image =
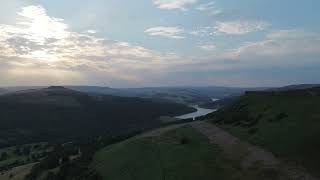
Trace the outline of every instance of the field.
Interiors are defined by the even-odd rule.
[[[320,108],[320,102],[319,89],[310,89],[306,90],[302,90],[279,92],[250,93],[244,96],[237,102],[207,117],[213,122],[216,123],[238,137],[253,144],[258,145],[272,152],[278,157],[283,160],[293,164],[299,164],[315,175],[320,176],[320,171],[319,164],[320,158],[319,154],[320,148]]]
[[[208,139],[190,127],[188,126],[175,129],[169,129],[168,132],[158,133],[149,133],[144,136],[139,136],[114,145],[109,146],[97,152],[91,166],[97,170],[103,177],[103,179],[124,180],[145,179],[160,180],[164,179],[169,180],[192,180],[196,179],[207,180],[217,179],[222,180],[246,180],[261,179],[257,169],[242,171],[237,160],[228,158],[216,145],[209,143]]]

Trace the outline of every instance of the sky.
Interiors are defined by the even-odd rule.
[[[231,86],[236,87],[279,86],[304,83],[320,83],[320,22],[320,0],[169,0],[67,0],[1,0],[0,5],[0,86],[49,85],[92,85],[116,87],[185,86]]]

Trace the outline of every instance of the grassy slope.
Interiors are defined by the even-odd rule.
[[[97,169],[104,179],[121,180],[147,179],[158,180],[164,179],[168,180],[172,179],[177,180],[181,179],[186,180],[192,180],[196,179],[209,180],[215,179],[224,180],[234,180],[232,179],[243,180],[257,179],[260,177],[255,170],[245,172],[241,172],[238,162],[226,158],[216,145],[210,144],[206,138],[198,133],[190,127],[183,127],[178,129],[170,131],[159,136],[134,138],[105,148],[99,151],[95,156],[92,166]],[[185,144],[180,143],[183,138],[189,139],[189,143]]]
[[[312,89],[308,90],[304,90],[276,93],[253,93],[245,95],[236,103],[210,116],[216,123],[225,124],[223,126],[236,136],[251,143],[259,145],[269,150],[281,158],[287,160],[301,164],[313,173],[319,176],[320,172],[320,168],[318,164],[320,160],[320,140],[320,102],[319,89]],[[281,115],[282,113],[282,118],[276,117]]]

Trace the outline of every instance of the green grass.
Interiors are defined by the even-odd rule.
[[[207,180],[211,180],[215,179],[222,180],[245,180],[262,179],[259,173],[261,173],[259,169],[244,171],[242,172],[238,161],[232,160],[224,157],[224,155],[216,145],[210,144],[206,138],[198,133],[190,127],[184,127],[165,133],[159,137],[139,138],[134,138],[105,148],[96,153],[92,166],[102,175],[105,180],[142,180],[146,179],[159,180],[192,180],[196,179]],[[181,139],[187,139],[187,144],[182,144]]]
[[[222,126],[232,133],[234,135],[253,144],[259,145],[272,152],[277,156],[285,160],[289,160],[291,162],[300,164],[316,175],[320,176],[320,166],[318,165],[320,161],[320,140],[320,96],[316,96],[304,93],[284,93],[272,94],[263,93],[259,94],[249,94],[244,96],[236,103],[231,106],[224,109],[217,113],[220,118],[226,117],[232,122]],[[258,121],[257,123],[249,127],[241,125],[241,121],[246,119],[237,117],[244,117],[236,115],[242,112],[247,112],[247,116]],[[277,118],[281,113],[287,115],[287,117]],[[235,116],[234,120],[230,120],[231,116]],[[214,122],[218,122],[216,118]]]

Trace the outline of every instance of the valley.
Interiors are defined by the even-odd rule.
[[[320,22],[320,0],[133,0],[0,0],[0,180],[320,180]]]
[[[29,120],[30,124],[37,122],[38,127],[50,129],[50,136],[44,136],[40,139],[34,137],[40,134],[33,124],[29,130],[27,125],[22,124],[28,134],[19,134],[16,130],[10,129],[10,124],[4,126],[0,132],[12,140],[2,139],[3,147],[0,152],[6,152],[3,156],[7,159],[0,161],[0,167],[3,173],[0,177],[21,180],[51,180],[81,178],[96,180],[119,179],[174,179],[178,178],[189,179],[200,178],[204,179],[249,180],[261,179],[266,180],[298,180],[302,179],[315,180],[319,177],[317,163],[317,118],[320,91],[317,87],[279,91],[273,89],[261,91],[249,91],[240,96],[236,96],[232,101],[228,100],[221,104],[218,110],[202,108],[198,106],[190,107],[186,104],[156,98],[118,97],[96,93],[90,94],[72,90],[62,87],[51,87],[42,89],[25,90],[8,94],[0,97],[0,104],[5,104],[21,113],[25,112],[17,108],[21,104],[30,106],[25,110],[34,111],[29,109],[42,107],[47,116],[48,110],[61,113],[58,117],[63,118],[75,116],[56,111],[62,109],[77,113],[84,125],[69,118],[68,122],[53,120],[50,128],[39,121]],[[29,147],[38,147],[38,144],[24,145],[24,143],[46,140],[47,148],[42,151],[47,152],[36,159],[31,159],[35,154],[39,154],[36,149],[30,148],[30,154],[17,155],[12,151],[18,148]],[[93,117],[81,113],[81,111],[97,115],[102,107],[101,114],[108,113],[104,121],[93,121]],[[134,113],[128,115],[131,111],[123,108],[135,106]],[[52,130],[54,124],[63,128],[56,132]],[[124,110],[128,113],[124,116],[119,116],[119,110]],[[19,145],[6,148],[5,143],[9,143]],[[118,125],[109,117],[118,117]],[[136,118],[131,127],[128,119]],[[87,116],[90,120],[90,124],[85,123]],[[19,128],[19,121],[15,121],[15,126]],[[35,114],[34,118],[43,116],[40,114]],[[18,117],[13,116],[9,118],[19,120]],[[106,131],[112,124],[111,131]],[[140,106],[142,115],[138,113]],[[117,109],[107,110],[112,107]],[[149,111],[153,113],[148,116]],[[219,101],[214,99],[214,103]]]

